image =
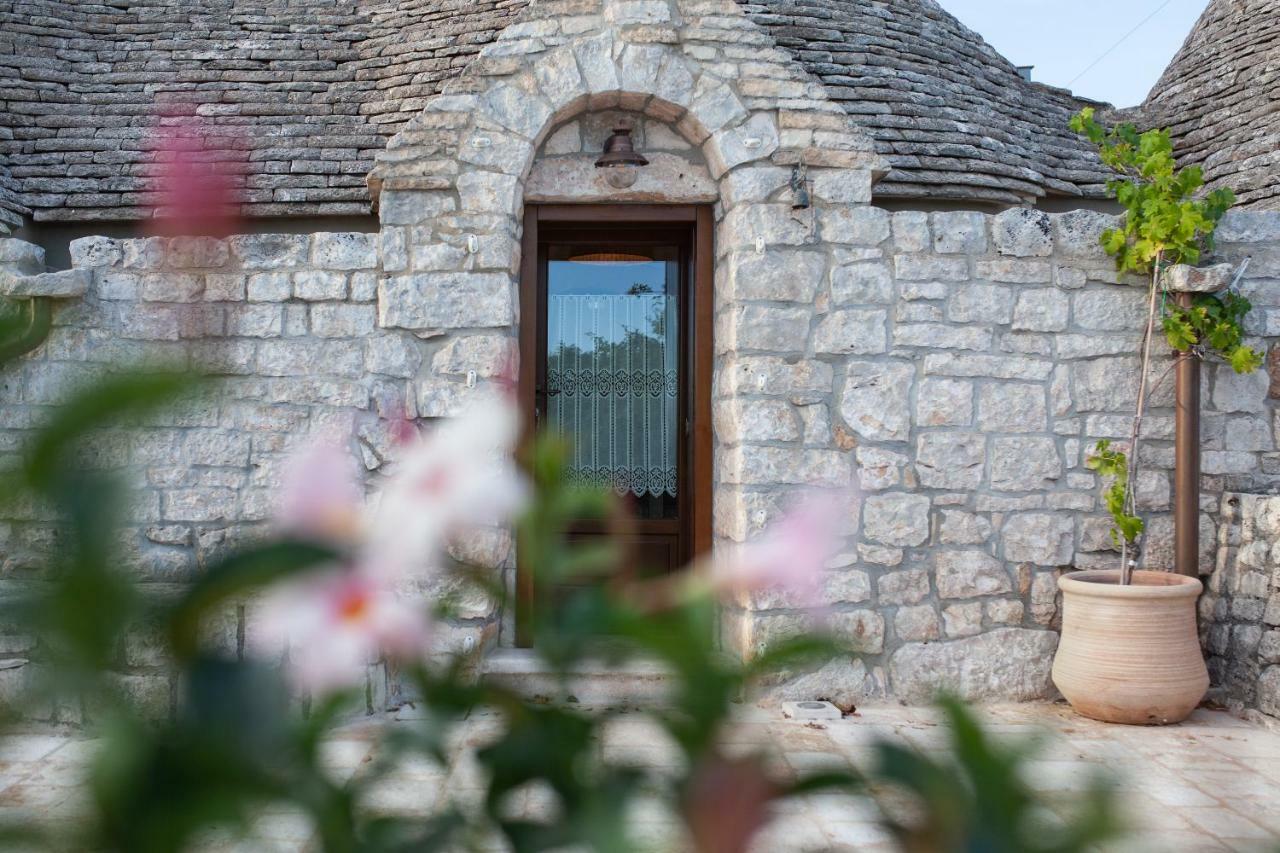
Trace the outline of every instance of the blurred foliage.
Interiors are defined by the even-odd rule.
[[[736,662],[715,647],[716,601],[682,582],[641,586],[619,569],[616,546],[576,547],[563,534],[568,518],[593,517],[613,526],[626,523],[609,496],[567,483],[565,447],[546,438],[533,443],[526,461],[537,495],[519,528],[519,546],[548,582],[536,590],[533,642],[567,692],[574,670],[592,657],[618,665],[636,657],[659,663],[675,675],[670,703],[640,710],[669,734],[680,759],[662,771],[621,760],[600,748],[603,731],[620,715],[614,710],[537,702],[475,677],[476,661],[466,656],[404,665],[398,675],[417,694],[415,719],[381,727],[378,757],[345,782],[326,770],[324,742],[364,697],[343,693],[299,703],[274,665],[244,657],[211,640],[208,625],[267,586],[318,569],[334,557],[324,544],[278,539],[254,543],[216,561],[177,598],[154,600],[119,568],[116,531],[129,506],[117,478],[84,462],[84,451],[101,427],[123,427],[181,398],[199,381],[179,374],[121,372],[79,392],[32,439],[21,468],[3,475],[4,506],[33,501],[57,508],[61,532],[50,565],[30,595],[4,601],[3,621],[40,637],[40,677],[26,698],[29,707],[51,702],[80,704],[101,744],[89,768],[90,815],[86,824],[10,827],[0,830],[0,844],[153,853],[188,850],[214,832],[246,834],[264,809],[287,807],[306,813],[327,853],[486,849],[499,834],[515,852],[575,847],[611,853],[649,849],[633,835],[632,815],[640,799],[663,802],[701,853],[739,853],[768,822],[778,800],[828,789],[858,795],[867,782],[850,772],[780,773],[764,753],[729,746],[725,731],[755,678],[779,668],[810,665],[841,650],[829,637],[805,636],[778,643],[750,663]],[[1074,850],[1112,829],[1104,804],[1091,799],[1081,821],[1039,836],[1030,827],[1036,800],[1017,779],[1024,753],[993,746],[957,704],[949,703],[956,767],[944,767],[901,747],[882,743],[879,784],[903,785],[921,798],[921,823],[888,825],[910,850]],[[370,804],[373,791],[406,759],[449,767],[460,723],[481,710],[498,716],[495,735],[476,749],[478,798],[446,788],[423,794],[441,799],[431,818],[379,814]],[[123,691],[116,664],[126,636],[143,624],[153,626],[177,675],[172,714],[157,716]],[[555,806],[541,816],[520,812],[519,795],[533,788],[548,792]],[[499,596],[502,590],[483,574],[462,569],[463,577]],[[566,599],[560,581],[594,579]]]
[[[1044,744],[1038,737],[1019,742],[998,743],[983,731],[972,712],[953,697],[939,699],[950,742],[945,758],[936,758],[898,743],[882,742],[876,746],[877,762],[875,777],[882,788],[909,796],[906,809],[884,809],[884,824],[904,851],[927,853],[935,851],[984,851],[988,853],[1082,853],[1118,836],[1121,830],[1111,783],[1101,775],[1088,780],[1080,800],[1068,804],[1063,797],[1054,802],[1040,796],[1029,783],[1036,770],[1033,760]]]

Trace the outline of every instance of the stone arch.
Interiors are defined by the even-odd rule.
[[[706,180],[689,196],[661,200],[716,204],[716,542],[733,542],[754,535],[794,488],[810,479],[831,486],[850,463],[843,450],[806,447],[799,439],[801,416],[787,409],[795,435],[755,436],[748,409],[798,402],[822,407],[831,391],[830,368],[815,360],[812,337],[821,320],[818,295],[837,263],[832,246],[869,255],[885,216],[867,208],[873,179],[885,169],[868,136],[729,0],[575,3],[532,3],[448,90],[431,99],[380,155],[370,182],[380,206],[383,272],[378,291],[378,322],[384,329],[408,331],[423,341],[425,368],[412,383],[418,418],[455,415],[496,370],[495,353],[517,335],[519,244],[526,185],[538,151],[552,132],[573,118],[619,109],[668,124],[700,152]],[[771,628],[754,613],[775,605],[751,601],[726,616],[725,645],[748,655]],[[790,187],[796,167],[806,169],[812,204],[797,212]],[[496,570],[514,568],[508,540],[483,556]],[[619,193],[557,200],[607,201],[638,200]],[[496,634],[502,613],[479,613]]]

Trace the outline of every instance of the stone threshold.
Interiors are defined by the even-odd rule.
[[[666,702],[674,683],[671,673],[661,663],[632,660],[619,666],[603,660],[589,661],[576,669],[566,685],[560,685],[551,667],[531,649],[499,648],[490,653],[485,660],[482,678],[512,690],[529,699],[597,706],[650,706]]]

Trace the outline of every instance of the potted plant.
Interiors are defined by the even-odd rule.
[[[1147,316],[1141,349],[1140,380],[1128,447],[1120,448],[1105,440],[1097,443],[1086,464],[1108,482],[1103,498],[1114,522],[1111,534],[1121,556],[1117,569],[1071,572],[1059,578],[1064,610],[1061,642],[1053,666],[1053,681],[1077,712],[1094,719],[1128,724],[1161,724],[1181,721],[1198,705],[1210,684],[1196,630],[1196,601],[1203,588],[1199,578],[1163,571],[1137,569],[1145,529],[1133,495],[1139,466],[1138,443],[1150,390],[1169,374],[1150,380],[1151,355],[1157,318],[1178,359],[1202,358],[1211,353],[1224,357],[1238,373],[1250,372],[1261,365],[1261,355],[1244,344],[1240,321],[1251,307],[1247,299],[1232,293],[1197,292],[1187,304],[1175,305],[1167,296],[1171,279],[1188,280],[1186,265],[1195,265],[1212,244],[1216,224],[1235,199],[1229,190],[1222,189],[1196,196],[1203,183],[1199,167],[1176,168],[1167,130],[1139,132],[1127,123],[1104,129],[1088,107],[1072,118],[1071,128],[1097,145],[1103,162],[1119,174],[1106,187],[1126,210],[1121,226],[1102,233],[1101,242],[1121,273],[1136,273],[1148,278]],[[1225,265],[1215,271],[1225,286],[1231,268]]]

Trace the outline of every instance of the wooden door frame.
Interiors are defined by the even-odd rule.
[[[712,540],[712,443],[711,402],[714,351],[713,340],[714,294],[713,209],[708,205],[608,204],[527,204],[524,211],[519,284],[519,341],[520,363],[518,396],[530,432],[536,403],[538,320],[542,313],[538,252],[540,224],[602,223],[693,225],[693,252],[688,311],[690,336],[688,375],[688,466],[692,498],[689,503],[691,552],[695,558],[710,552]],[[533,568],[525,563],[517,547],[515,619],[517,646],[527,646],[531,642],[530,621],[533,617],[534,589]]]

